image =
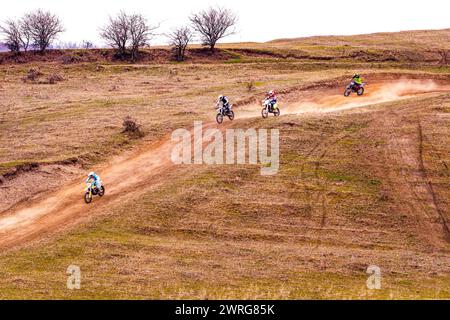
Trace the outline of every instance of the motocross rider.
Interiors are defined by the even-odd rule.
[[[90,172],[86,181],[86,183],[89,183],[92,179],[93,185],[93,186],[100,190],[101,188],[101,180],[99,176],[94,172]]]
[[[225,112],[227,115],[230,111],[230,103],[227,97],[223,95],[220,95],[218,98],[217,105],[218,107],[221,103],[225,110]]]
[[[355,74],[352,78],[351,85],[354,86],[356,84],[358,87],[362,85],[363,83],[363,81],[360,75],[359,74]]]
[[[272,90],[267,93],[266,97],[269,101],[272,108],[273,110],[277,103],[277,98],[276,94],[274,90]]]

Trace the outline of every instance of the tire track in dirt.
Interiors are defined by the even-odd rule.
[[[421,122],[418,118],[417,124],[419,139],[419,166],[423,181],[424,181],[428,191],[432,198],[435,209],[440,218],[444,230],[446,234],[446,238],[449,243],[450,241],[450,230],[445,217],[438,203],[436,193],[434,192],[433,185],[431,181],[428,176],[427,171],[424,164],[423,151],[423,131]]]
[[[391,190],[399,195],[400,198],[408,200],[401,203],[408,205],[409,213],[409,219],[416,217],[420,227],[418,236],[436,248],[442,247],[442,243],[438,234],[442,231],[442,235],[446,242],[450,241],[448,227],[442,212],[439,211],[436,196],[425,175],[425,168],[423,164],[423,137],[420,126],[418,124],[420,120],[416,119],[414,133],[400,135],[396,128],[403,128],[401,124],[411,120],[399,112],[404,112],[408,115],[416,111],[420,111],[422,107],[403,107],[395,110],[388,105],[387,112],[383,117],[383,123],[392,130],[385,136],[388,142],[388,147],[386,151],[386,162],[388,165],[387,175]],[[400,176],[390,169],[390,166],[400,165]],[[435,215],[431,214],[428,209],[430,204],[436,212]],[[435,221],[437,217],[441,228],[437,228]],[[398,183],[403,180],[403,184]]]
[[[340,135],[327,144],[319,158],[315,164],[315,173],[316,181],[320,184],[319,188],[323,188],[325,185],[320,178],[318,173],[320,168],[321,162],[325,157],[328,153],[331,146],[336,144],[345,139],[351,137],[351,134],[346,131],[353,127],[353,123],[343,129],[344,134]],[[322,197],[322,221],[321,225],[324,226],[327,213],[326,211],[327,199],[325,194],[323,192]],[[366,126],[373,122],[373,118],[363,123],[363,126]]]
[[[448,166],[437,151],[434,148],[432,144],[428,138],[424,135],[422,140],[428,142],[431,153],[433,153],[439,160],[442,166],[444,167],[445,171],[447,177],[450,177],[450,170]]]
[[[326,192],[321,192],[324,188],[326,184],[319,176],[319,172],[322,161],[328,153],[331,147],[343,140],[349,138],[352,134],[347,131],[355,125],[353,123],[346,126],[339,132],[327,138],[324,138],[320,141],[311,149],[307,153],[304,157],[309,158],[315,154],[317,155],[317,160],[314,161],[314,174],[317,191],[315,192],[316,196],[314,202],[312,195],[311,197],[309,188],[305,188],[309,202],[308,207],[313,207],[313,202],[320,203],[322,212],[321,223],[321,227],[325,227],[326,223],[328,201],[327,200]],[[305,160],[301,165],[300,176],[303,181],[305,177],[305,167],[309,160]],[[362,123],[365,126],[369,125],[375,119],[371,119]]]

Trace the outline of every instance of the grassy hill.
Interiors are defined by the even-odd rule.
[[[222,44],[216,56],[203,55],[201,50],[184,63],[172,63],[165,47],[149,51],[147,58],[134,64],[103,57],[97,52],[75,51],[54,51],[47,56],[27,58],[21,63],[7,58],[0,65],[0,198],[0,228],[15,204],[35,203],[36,198],[54,194],[71,182],[82,182],[89,170],[99,170],[129,155],[157,144],[177,128],[190,128],[195,120],[214,122],[214,104],[219,94],[226,93],[236,107],[236,121],[228,126],[236,128],[276,128],[280,130],[280,173],[272,177],[259,176],[259,166],[245,165],[221,166],[173,166],[142,183],[124,181],[127,187],[121,199],[99,198],[79,216],[73,216],[58,227],[33,235],[14,247],[3,247],[0,256],[0,298],[67,299],[93,298],[292,299],[312,298],[401,299],[448,299],[450,295],[449,257],[450,241],[448,231],[449,211],[450,65],[441,62],[438,50],[448,48],[449,29],[344,37],[319,37],[244,44]],[[343,89],[354,72],[360,72],[368,83],[366,96],[348,98],[358,107],[339,110]],[[279,118],[241,117],[248,112],[259,112],[261,99],[270,88],[278,91],[283,116]],[[373,291],[366,288],[367,267],[378,265],[382,272],[382,289]],[[68,265],[79,265],[82,273],[81,290],[67,290]],[[132,137],[123,132],[122,120],[130,114],[141,126],[144,137]],[[391,87],[404,86],[404,95],[392,94]],[[40,74],[35,80],[30,79],[30,68]],[[87,59],[62,60],[79,54]],[[82,188],[76,201],[84,201]],[[0,241],[9,236],[0,230]]]
[[[433,48],[441,48],[450,49],[450,29],[444,29],[440,30],[419,30],[413,31],[391,32],[358,35],[344,36],[319,36],[288,39],[279,39],[267,42],[267,44],[273,46],[301,48],[303,46],[346,46],[368,48],[396,49],[400,48],[412,50],[416,49]]]

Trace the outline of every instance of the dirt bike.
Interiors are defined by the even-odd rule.
[[[232,121],[234,120],[235,116],[233,111],[232,110],[232,105],[229,106],[228,111],[222,104],[221,106],[217,106],[217,111],[216,120],[218,124],[220,124],[222,123],[225,116],[226,116]]]
[[[344,96],[347,97],[353,92],[357,93],[358,96],[360,96],[364,94],[364,89],[365,83],[359,84],[361,85],[351,82],[346,88],[345,93],[344,91]]]
[[[280,116],[280,110],[278,107],[277,103],[276,102],[273,106],[269,99],[266,99],[262,101],[262,105],[263,107],[261,113],[263,118],[267,118],[269,114],[269,113],[273,113],[275,117]]]
[[[88,204],[92,202],[93,196],[97,195],[101,197],[103,197],[105,193],[105,189],[103,184],[99,190],[92,182],[88,182],[87,185],[86,191],[84,197],[85,202]]]

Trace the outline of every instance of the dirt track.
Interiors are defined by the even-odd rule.
[[[84,186],[83,181],[74,181],[56,191],[40,194],[0,214],[0,247],[7,248],[27,243],[40,236],[77,223],[111,205],[125,198],[131,185],[134,189],[144,185],[148,186],[157,183],[156,176],[170,169],[173,165],[170,159],[170,153],[174,143],[170,141],[170,137],[166,137],[157,143],[141,146],[135,150],[113,159],[108,163],[96,168],[103,180],[107,189],[107,195],[101,199],[95,198],[91,205],[86,205],[83,200],[83,194]],[[345,98],[340,94],[330,94],[325,96],[320,92],[321,98],[308,97],[300,102],[282,105],[282,114],[319,113],[333,112],[366,106],[373,104],[408,98],[420,94],[448,90],[448,87],[439,86],[431,81],[410,80],[412,81],[399,81],[391,83],[382,83],[370,84],[367,88],[367,93],[362,97],[357,97],[353,95],[349,98]],[[238,118],[259,117],[260,107],[253,105],[241,107],[237,113]],[[434,193],[429,192],[430,198]]]

